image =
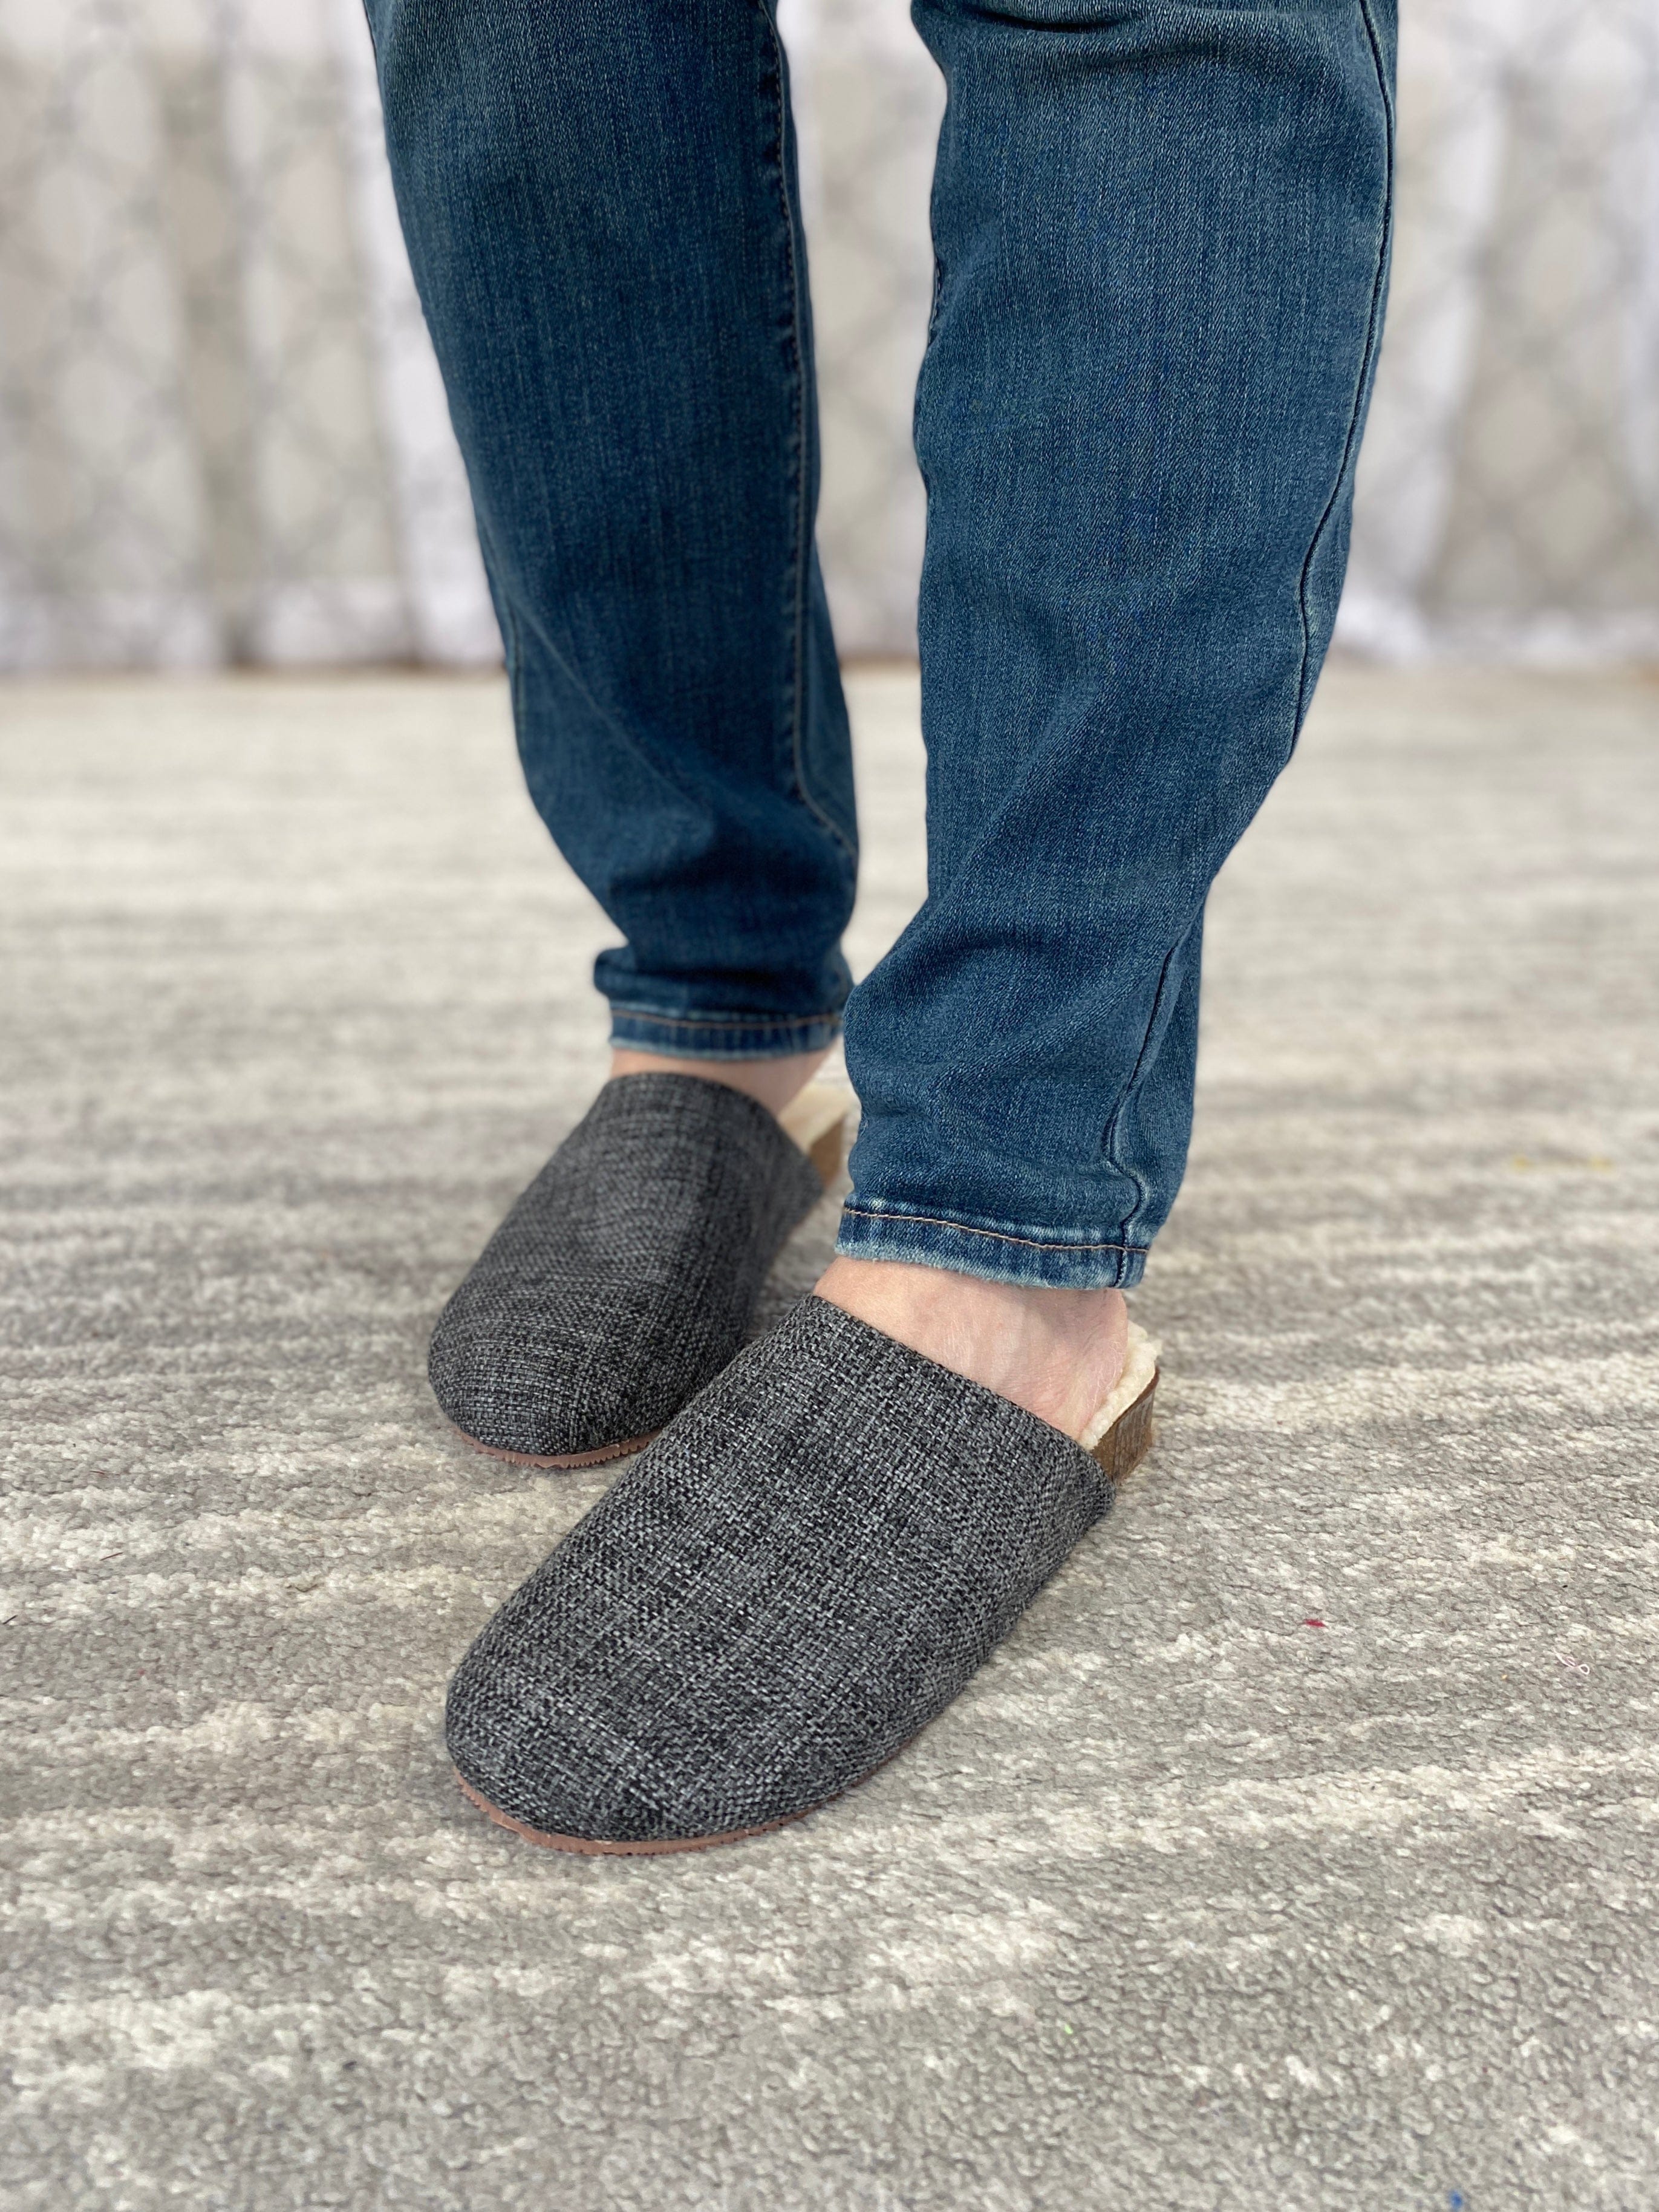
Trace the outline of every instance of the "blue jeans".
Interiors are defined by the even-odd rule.
[[[769,0],[368,0],[400,212],[471,479],[531,793],[562,849],[626,940],[597,963],[619,1043],[702,1058],[791,1054],[829,1043],[841,1022],[863,1116],[839,1249],[1024,1283],[1131,1285],[1179,1187],[1191,1122],[1203,908],[1211,881],[1290,755],[1328,643],[1345,563],[1353,470],[1382,320],[1389,241],[1394,0],[915,0],[913,15],[949,87],[933,196],[936,289],[915,423],[929,510],[919,627],[928,774],[928,898],[896,947],[853,993],[838,944],[855,890],[856,827],[846,716],[812,534],[818,470],[810,314],[785,62]]]

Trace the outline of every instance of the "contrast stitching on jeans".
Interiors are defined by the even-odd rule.
[[[1073,1253],[1107,1250],[1133,1254],[1148,1249],[1117,1243],[1080,1243],[1046,1242],[975,1227],[941,1218],[924,1216],[905,1212],[870,1210],[843,1203],[842,1213],[872,1221],[937,1226],[1041,1251]]]
[[[794,427],[797,457],[792,686],[789,725],[791,753],[796,790],[803,804],[856,866],[856,849],[811,793],[805,775],[802,735],[805,676],[806,606],[811,527],[809,490],[811,454],[809,367],[803,339],[802,284],[795,232],[795,211],[788,180],[789,119],[786,55],[775,16],[764,0],[757,0],[771,38],[777,89],[777,179],[783,215],[790,288],[790,331],[794,362]]]
[[[1391,247],[1395,180],[1395,118],[1381,50],[1372,15],[1371,0],[1358,0],[1358,10],[1370,51],[1385,123],[1385,173],[1382,225],[1364,349],[1340,465],[1304,558],[1298,586],[1298,611],[1304,636],[1292,734],[1292,745],[1306,711],[1309,662],[1312,653],[1308,597],[1312,568],[1349,473],[1380,335],[1379,325]]]

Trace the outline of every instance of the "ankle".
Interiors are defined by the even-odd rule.
[[[1065,1290],[1006,1284],[908,1262],[837,1257],[816,1287],[817,1295],[926,1356],[1009,1399],[1076,1438],[1110,1395],[1123,1370],[1128,1313],[1121,1292],[1113,1289]]]
[[[785,1056],[750,1060],[705,1060],[654,1054],[626,1047],[613,1047],[610,1073],[611,1078],[641,1073],[664,1073],[686,1075],[725,1085],[752,1097],[776,1115],[802,1091],[827,1056],[827,1049]]]

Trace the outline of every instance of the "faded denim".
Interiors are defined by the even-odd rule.
[[[369,0],[398,204],[471,477],[531,793],[562,848],[625,938],[597,963],[619,1042],[690,1055],[787,1054],[829,1042],[844,1013],[848,1064],[865,1110],[839,1249],[1024,1282],[1133,1284],[1181,1182],[1190,1122],[1204,902],[1212,878],[1290,755],[1328,644],[1346,557],[1353,471],[1382,317],[1390,227],[1394,0],[1184,5],[1114,0],[916,0],[913,15],[949,87],[933,202],[936,290],[915,422],[929,514],[919,625],[928,769],[928,899],[895,949],[853,994],[838,945],[854,891],[856,834],[846,718],[812,535],[818,466],[808,301],[784,58],[769,7],[744,0]]]

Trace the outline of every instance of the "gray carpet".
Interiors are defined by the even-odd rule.
[[[8,2208],[546,2208],[546,2212],[1032,2212],[1083,2207],[1480,2211],[1659,2205],[1659,1710],[1653,1440],[1659,1247],[1659,689],[1643,683],[1336,674],[1291,772],[1216,895],[1200,1125],[1189,1182],[1137,1305],[1167,1346],[1163,1437],[1144,1473],[958,1705],[856,1796],[775,1838],[694,1858],[606,1863],[542,1855],[483,1822],[458,1796],[439,1750],[441,1686],[477,1625],[599,1492],[605,1476],[536,1477],[472,1455],[444,1429],[422,1377],[428,1324],[503,1206],[584,1105],[603,1056],[586,969],[604,933],[529,813],[493,683],[406,679],[49,685],[3,694],[5,989],[4,2044],[0,2186]],[[919,889],[917,742],[909,679],[872,674],[855,685],[872,864],[854,951],[867,963]],[[772,1308],[810,1282],[830,1232],[825,1207],[786,1255]]]

